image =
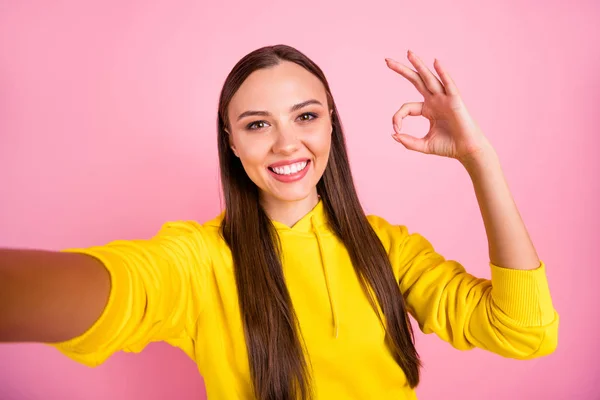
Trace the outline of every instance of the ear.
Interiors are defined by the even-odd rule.
[[[331,133],[332,135],[334,130],[332,117],[333,113],[333,109],[331,109],[330,112],[331,129]]]
[[[235,156],[239,158],[239,156],[236,149],[234,143],[233,145],[232,137],[228,130],[226,129],[223,130],[227,133],[230,147]]]

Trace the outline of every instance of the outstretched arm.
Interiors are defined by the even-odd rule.
[[[87,255],[35,250],[0,249],[0,342],[57,342],[67,340],[82,334],[98,319],[106,305],[110,290],[110,276],[105,267],[96,259]]]

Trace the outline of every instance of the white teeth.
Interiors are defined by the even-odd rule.
[[[307,161],[303,161],[305,162],[294,163],[296,164],[287,165],[283,167],[275,167],[271,168],[274,172],[280,175],[287,175],[294,174],[303,170],[307,165]]]

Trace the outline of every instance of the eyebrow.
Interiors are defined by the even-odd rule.
[[[322,103],[315,99],[312,99],[299,103],[295,105],[290,108],[290,112],[294,112],[303,108],[309,105],[313,105],[314,104],[318,105],[323,106]],[[269,116],[272,114],[267,111],[258,111],[250,110],[242,113],[238,116],[237,121],[241,120],[243,118],[250,116]]]

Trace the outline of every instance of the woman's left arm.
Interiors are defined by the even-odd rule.
[[[521,270],[531,270],[540,267],[540,260],[511,194],[496,153],[491,146],[461,160],[471,178],[483,220],[488,240],[490,262],[495,265],[506,268]]]
[[[453,80],[437,59],[433,62],[440,79],[438,79],[416,55],[409,50],[408,58],[417,71],[393,60],[386,59],[388,66],[410,81],[424,97],[424,102],[405,103],[393,117],[394,139],[410,150],[456,159],[464,166],[471,177],[487,234],[490,260],[492,264],[506,268],[524,270],[537,269],[540,265],[540,261],[508,187],[496,152],[468,111]],[[410,116],[425,116],[430,122],[430,130],[424,138],[417,138],[400,132],[403,118]]]
[[[424,97],[424,102],[405,103],[393,117],[394,131],[393,138],[410,150],[455,159],[463,165],[471,177],[484,222],[488,240],[491,271],[491,280],[477,278],[466,272],[462,265],[437,254],[429,242],[419,234],[409,234],[406,227],[398,227],[395,231],[387,228],[390,233],[389,256],[408,308],[423,332],[436,334],[460,350],[478,347],[509,357],[527,359],[552,353],[557,345],[559,316],[553,306],[547,282],[545,265],[538,256],[511,195],[495,151],[467,110],[455,84],[437,59],[434,63],[439,79],[431,72],[419,58],[409,51],[408,56],[416,71],[388,58],[388,66],[410,81]],[[430,122],[430,129],[423,138],[417,138],[400,132],[403,118],[410,116],[425,116]]]

